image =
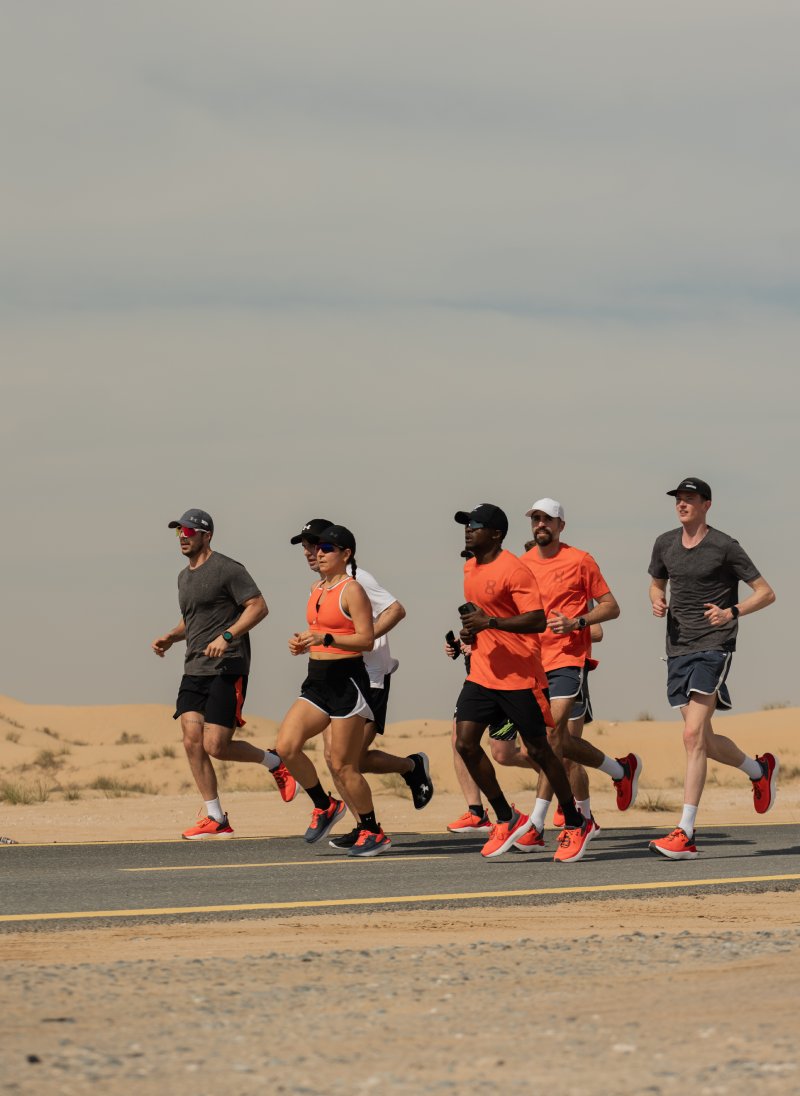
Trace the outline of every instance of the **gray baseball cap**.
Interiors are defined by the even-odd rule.
[[[180,519],[176,520],[170,521],[168,527],[173,528],[184,526],[205,532],[213,533],[214,529],[214,524],[210,515],[205,511],[198,509],[190,509],[183,514]]]

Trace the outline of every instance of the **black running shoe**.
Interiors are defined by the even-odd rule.
[[[335,849],[342,850],[348,850],[354,846],[358,840],[360,829],[356,827],[347,833],[329,840],[329,846]]]
[[[429,759],[425,753],[416,753],[408,756],[414,763],[414,770],[408,774],[404,774],[404,779],[410,788],[415,809],[419,810],[425,807],[430,801],[434,793],[434,787],[430,777]]]

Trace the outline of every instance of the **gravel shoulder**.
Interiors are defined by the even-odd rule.
[[[469,909],[294,917],[226,923],[125,925],[108,928],[20,931],[0,936],[4,1022],[0,1039],[1,1093],[185,1093],[211,1089],[244,1094],[265,1089],[287,1094],[460,1093],[480,1087],[519,1094],[554,1085],[567,1094],[696,1092],[702,1094],[787,1093],[800,1083],[795,1023],[800,1008],[800,952],[796,893],[748,893],[573,902],[539,908]]]

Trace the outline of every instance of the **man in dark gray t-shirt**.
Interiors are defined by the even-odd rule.
[[[728,738],[714,733],[711,720],[716,709],[724,710],[732,707],[726,681],[736,643],[739,617],[755,612],[774,602],[776,596],[742,547],[731,537],[707,525],[706,516],[711,505],[711,487],[698,477],[688,477],[667,494],[676,498],[676,512],[680,527],[656,538],[649,567],[652,615],[667,619],[668,696],[671,706],[680,709],[684,722],[684,743],[687,757],[683,813],[678,827],[664,838],[650,842],[651,851],[672,859],[693,859],[698,856],[694,835],[696,814],[706,777],[708,759],[740,769],[751,779],[755,811],[763,815],[774,804],[779,763],[771,752],[751,758]],[[739,601],[739,581],[751,586],[752,594]],[[670,590],[669,604],[665,601],[668,583]]]
[[[153,651],[162,658],[175,642],[186,640],[185,664],[174,716],[181,721],[184,748],[196,783],[205,802],[206,816],[182,833],[188,839],[230,837],[234,833],[220,804],[216,774],[211,759],[262,764],[271,771],[284,802],[295,798],[297,784],[276,753],[233,738],[236,728],[245,725],[242,713],[250,666],[250,632],[269,612],[257,585],[242,564],[210,548],[215,525],[207,512],[195,508],[169,524],[180,538],[180,551],[189,564],[178,576],[178,595],[181,617],[179,624],[152,644]]]

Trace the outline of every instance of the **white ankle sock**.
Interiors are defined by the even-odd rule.
[[[608,756],[604,756],[603,763],[599,766],[599,770],[612,778],[612,780],[620,780],[624,775],[625,771],[622,765],[616,760]]]
[[[225,816],[222,810],[219,798],[213,800],[204,802],[208,816],[218,822],[224,821]]]
[[[746,756],[743,762],[739,767],[751,780],[759,780],[763,775],[763,771],[759,762],[754,759]]]
[[[281,763],[281,760],[278,754],[271,750],[265,750],[262,763],[269,771],[273,771],[279,767]]]
[[[689,838],[693,836],[695,825],[695,821],[698,807],[693,805],[683,804],[683,812],[679,824],[679,828],[683,829]]]
[[[576,805],[586,819],[590,819],[591,817],[590,799],[580,801],[576,800]]]
[[[531,813],[531,819],[533,825],[540,834],[543,831],[548,810],[550,806],[550,800],[537,798],[533,809]]]

